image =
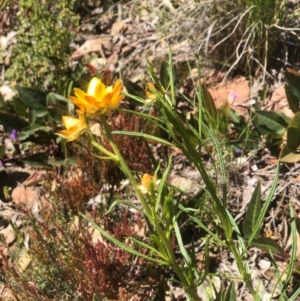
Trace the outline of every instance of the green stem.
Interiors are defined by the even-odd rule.
[[[115,161],[118,161],[119,160],[117,156],[114,154],[110,152],[101,145],[94,140],[91,141],[91,142],[93,146],[105,154],[111,159]]]
[[[182,270],[178,264],[176,260],[170,240],[167,237],[164,231],[157,221],[157,219],[152,215],[157,214],[152,211],[147,202],[143,194],[138,188],[138,184],[134,176],[130,170],[117,146],[114,140],[112,135],[110,126],[106,122],[105,116],[101,115],[101,122],[103,126],[108,140],[113,150],[115,155],[118,159],[117,162],[122,170],[126,176],[130,181],[141,203],[145,213],[146,217],[149,219],[153,226],[155,231],[161,239],[164,245],[166,253],[168,258],[164,258],[168,263],[174,270],[181,282],[187,293],[191,296],[191,300],[196,301],[200,301],[200,298],[198,296],[193,283],[191,284],[188,282]]]
[[[135,178],[131,172],[123,157],[116,144],[114,140],[112,135],[110,126],[107,123],[104,115],[101,115],[101,122],[104,128],[106,135],[107,138],[114,152],[114,154],[118,159],[117,161],[121,169],[128,178],[133,186],[134,190],[138,197],[141,202],[147,216],[151,218],[151,210],[144,197],[140,190],[138,188],[138,184]]]
[[[233,240],[231,238],[227,240],[227,245],[231,252],[232,252],[237,264],[238,268],[238,269],[250,292],[255,299],[256,300],[257,293],[256,292],[253,286],[253,285],[250,274],[246,272],[240,255],[237,251],[236,247],[234,244]]]

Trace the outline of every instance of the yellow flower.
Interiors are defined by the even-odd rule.
[[[149,193],[151,185],[151,183],[154,187],[154,190],[159,185],[160,181],[161,180],[157,180],[156,177],[146,173],[145,175],[144,173],[141,179],[141,185],[139,185],[137,186],[140,191],[144,194]]]
[[[146,103],[151,103],[156,101],[158,91],[157,90],[154,84],[150,82],[148,82],[146,86],[146,95],[148,99],[147,98]]]
[[[72,101],[78,108],[77,112],[80,114],[86,114],[86,116],[92,116],[99,111],[102,114],[107,113],[118,108],[121,101],[124,97],[121,93],[122,87],[120,79],[116,81],[114,86],[110,86],[106,87],[98,78],[95,77],[90,81],[87,92],[85,92],[78,88],[74,88],[74,93],[77,97],[69,96]]]
[[[86,129],[87,128],[84,117],[83,115],[79,115],[79,119],[73,117],[67,116],[62,116],[62,120],[63,124],[66,129],[59,132],[58,135],[68,140],[66,141],[68,142],[72,141],[78,138]]]

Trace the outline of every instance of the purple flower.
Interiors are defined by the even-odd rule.
[[[0,161],[0,168],[3,167],[3,164],[1,160]]]
[[[236,155],[242,155],[243,151],[242,149],[237,149],[235,152]]]
[[[237,93],[233,92],[229,94],[229,98],[230,97],[234,100],[236,100],[238,96]]]
[[[9,136],[10,139],[16,139],[17,137],[17,132],[14,128],[14,130],[12,130],[11,134]]]

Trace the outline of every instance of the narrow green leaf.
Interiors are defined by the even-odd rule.
[[[160,81],[162,85],[165,90],[168,88],[170,82],[169,71],[168,64],[165,60],[164,62],[162,62],[160,70]]]
[[[226,246],[225,242],[220,239],[218,233],[215,233],[212,231],[205,225],[199,220],[201,219],[196,218],[191,215],[188,217],[192,220],[212,238],[219,246]],[[179,206],[180,209],[183,207]]]
[[[236,292],[234,280],[233,282],[232,280],[228,288],[225,296],[224,301],[236,301]]]
[[[144,248],[147,249],[155,254],[160,257],[161,257],[161,255],[159,251],[155,248],[148,244],[144,242],[131,237],[127,238],[132,241],[137,244],[138,244]]]
[[[160,203],[162,206],[162,216],[169,216],[170,212],[172,209],[170,206],[172,205],[170,200],[164,195],[166,182],[172,166],[172,156],[169,157],[169,158],[167,167],[162,176],[159,186],[158,192],[156,197],[156,201],[154,209],[158,214],[159,207]]]
[[[278,162],[276,168],[275,175],[272,182],[271,188],[268,195],[266,200],[264,203],[261,211],[252,234],[251,235],[248,240],[248,241],[250,244],[255,235],[260,229],[262,223],[265,217],[267,212],[269,209],[270,204],[274,197],[277,187],[279,178],[280,162]]]
[[[148,256],[135,250],[123,243],[118,240],[112,236],[103,229],[93,221],[93,220],[81,213],[79,214],[90,223],[98,232],[111,242],[113,243],[117,246],[131,254],[144,258],[150,261],[155,262],[159,264],[164,265],[166,264],[165,261],[159,260]]]
[[[119,200],[115,200],[110,206],[106,213],[104,214],[106,215],[112,212],[114,208],[115,207],[120,204],[127,206],[136,210],[137,210],[137,211],[142,213],[141,209],[137,206],[136,206],[131,202]]]
[[[288,301],[292,301],[299,300],[300,290],[300,286],[294,293],[288,300]]]
[[[248,205],[245,217],[243,224],[243,232],[244,236],[248,238],[252,235],[253,235],[254,228],[257,222],[257,220],[260,214],[262,206],[261,201],[261,184],[259,180],[258,182]],[[258,230],[256,234],[255,232],[254,238],[258,238],[259,234]]]
[[[173,224],[177,240],[181,254],[184,257],[185,261],[186,264],[189,265],[191,264],[191,259],[186,249],[183,244],[182,238],[178,224],[175,217],[173,217]]]
[[[172,147],[175,146],[171,143],[165,140],[155,136],[143,133],[138,132],[126,131],[113,131],[112,134],[123,135],[132,136],[141,137],[143,138],[152,140],[165,145],[172,146]]]
[[[169,56],[168,65],[168,71],[169,81],[171,96],[171,102],[174,107],[176,102],[175,95],[175,81],[174,76],[173,61],[173,57],[171,49],[171,47],[169,47],[168,56]]]
[[[287,266],[286,276],[284,280],[284,283],[281,289],[280,289],[283,295],[284,292],[285,298],[287,289],[290,284],[290,281],[294,273],[295,265],[297,258],[297,250],[300,246],[297,246],[297,231],[299,235],[300,233],[300,220],[297,214],[295,214],[294,210],[290,201],[290,206],[291,228],[291,235],[292,239],[291,254],[289,261],[288,268]],[[282,300],[286,300],[287,299],[286,297],[285,299]]]
[[[215,294],[215,296],[214,301],[224,301],[225,291],[226,293],[225,283],[226,282],[222,281],[219,289],[217,290],[214,284],[213,283],[213,287]],[[211,300],[213,299],[209,299],[207,300]]]
[[[215,102],[209,91],[205,86],[206,85],[200,85],[199,88],[201,87],[201,92],[202,102],[205,114],[209,114],[209,121],[207,122],[211,123],[211,120],[217,120],[218,111],[216,107]]]
[[[256,247],[267,252],[270,252],[282,255],[284,254],[284,249],[276,243],[273,239],[265,237],[260,237],[254,239],[251,244]]]
[[[68,80],[68,81],[65,88],[65,96],[68,97],[70,96],[73,88],[73,80]]]
[[[159,85],[160,83],[160,82],[154,70],[154,68],[152,64],[148,61],[148,63],[149,75],[152,81],[153,83],[154,81],[154,83]]]

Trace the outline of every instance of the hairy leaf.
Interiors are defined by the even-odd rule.
[[[270,132],[272,133],[279,134],[283,134],[286,130],[287,127],[290,120],[290,119],[283,114],[279,112],[271,111],[256,111],[255,114],[256,114],[256,118],[254,119],[254,123],[256,127],[260,132],[263,136],[264,135]]]
[[[17,90],[21,99],[25,105],[36,112],[36,116],[38,117],[42,117],[48,114],[48,111],[46,107],[46,95],[45,93],[31,88],[16,86],[16,90]]]
[[[284,253],[284,249],[276,243],[273,239],[265,237],[259,237],[261,238],[257,238],[252,241],[252,245],[265,251],[279,254],[283,255]]]
[[[257,222],[257,220],[261,212],[262,205],[261,202],[261,184],[259,180],[254,191],[251,199],[248,205],[245,217],[243,224],[243,233],[245,237],[250,237],[252,233]],[[254,237],[256,238],[259,237],[259,232],[257,232]]]

